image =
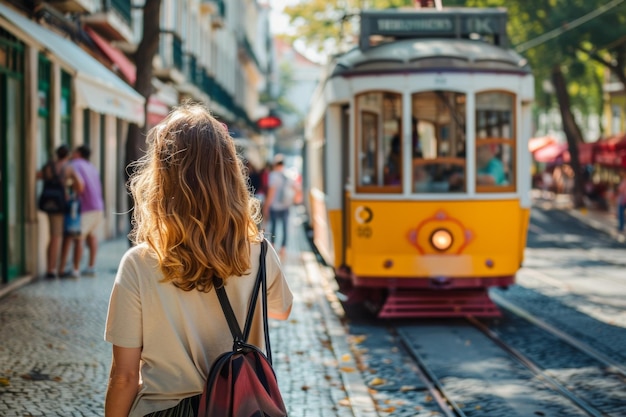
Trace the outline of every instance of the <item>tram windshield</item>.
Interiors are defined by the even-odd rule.
[[[476,95],[476,192],[492,192],[515,191],[514,164],[514,154],[515,144],[513,116],[514,104],[514,95],[502,92],[484,92]]]
[[[357,188],[361,192],[373,192],[402,193],[404,184],[411,183],[411,193],[418,194],[445,193],[466,193],[468,188],[466,124],[468,118],[465,93],[441,90],[416,92],[411,95],[410,122],[410,134],[403,134],[403,120],[402,95],[398,93],[376,91],[359,94],[356,99],[357,116],[356,137]],[[515,191],[514,95],[498,91],[484,91],[476,94],[474,114],[475,160],[475,171],[471,177],[475,179],[475,191],[481,193]]]
[[[466,139],[465,135],[466,113],[466,94],[439,90],[412,94],[412,123],[412,192],[417,193],[449,193],[464,192],[466,188]]]

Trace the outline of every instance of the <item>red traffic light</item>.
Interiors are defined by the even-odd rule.
[[[261,118],[257,120],[257,126],[261,129],[274,129],[279,127],[282,125],[282,121],[279,117],[271,115],[270,116],[266,116]]]

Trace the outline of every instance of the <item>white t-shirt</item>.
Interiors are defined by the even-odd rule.
[[[281,171],[271,171],[268,178],[269,188],[275,188],[274,196],[270,208],[273,210],[284,210],[289,208],[292,204],[291,202],[285,202],[283,198],[288,201],[290,200],[293,194],[293,185],[288,177]]]
[[[121,260],[111,295],[105,330],[105,340],[117,346],[131,348],[142,347],[141,360],[141,386],[128,417],[141,417],[152,412],[174,407],[179,400],[202,393],[210,367],[216,358],[222,353],[232,349],[232,337],[215,292],[183,291],[172,284],[159,282],[162,278],[154,252],[144,243],[128,250]],[[251,244],[251,270],[248,275],[228,278],[225,288],[239,325],[243,328],[251,294],[259,266],[260,244]],[[276,251],[268,244],[266,260],[267,298],[269,312],[284,314],[292,305],[292,295],[280,266]],[[248,341],[264,350],[264,341],[260,295],[250,336]]]

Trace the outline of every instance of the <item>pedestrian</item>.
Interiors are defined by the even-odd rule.
[[[491,144],[484,144],[476,147],[476,166],[477,170],[476,175],[476,181],[477,185],[505,185],[508,183],[502,161],[497,157],[496,152],[497,145]]]
[[[617,193],[617,206],[618,228],[618,232],[624,232],[625,222],[626,200],[626,170],[621,171],[621,181],[618,186]]]
[[[263,182],[263,174],[262,170],[257,169],[249,160],[246,160],[246,166],[250,182],[250,186],[255,197],[259,200],[262,206],[265,196],[265,186]]]
[[[91,150],[87,145],[81,145],[75,149],[72,155],[71,166],[83,180],[84,186],[83,191],[78,193],[78,199],[80,203],[80,234],[68,234],[64,236],[59,274],[63,277],[76,278],[80,276],[94,276],[98,245],[97,229],[104,217],[104,203],[100,175],[97,168],[89,161]],[[80,266],[83,254],[83,242],[86,242],[89,251],[89,255],[86,268],[80,273]],[[72,242],[74,244],[73,259],[73,269],[64,272]]]
[[[265,203],[263,207],[263,216],[265,221],[269,223],[270,239],[277,249],[281,259],[285,256],[288,234],[289,213],[296,191],[292,180],[285,174],[284,157],[281,153],[274,156],[272,171],[269,173],[268,188]],[[281,240],[277,246],[277,232],[279,222],[281,225]]]
[[[68,188],[72,192],[80,192],[83,188],[83,184],[82,180],[76,173],[68,162],[70,154],[68,145],[62,144],[55,151],[56,159],[48,162],[36,173],[36,178],[44,181],[44,187],[51,182],[58,182],[65,192],[64,200],[68,200]],[[45,279],[56,279],[57,264],[63,239],[64,225],[64,208],[51,212],[47,212],[49,229],[49,240],[46,253],[46,270]]]
[[[137,163],[137,168],[129,181],[135,209],[131,237],[135,245],[127,250],[120,263],[111,293],[104,338],[113,345],[113,355],[105,402],[105,417],[188,415],[174,412],[186,407],[195,407],[204,388],[210,367],[220,354],[232,350],[233,342],[230,330],[213,287],[213,277],[220,277],[238,321],[243,324],[258,270],[262,237],[257,229],[258,201],[251,197],[242,161],[237,156],[234,142],[224,127],[202,105],[184,104],[171,112],[166,119],[148,132],[148,151]],[[286,320],[291,310],[292,296],[275,252],[269,245],[266,256],[267,306],[270,318]],[[249,342],[264,350],[263,316],[256,313]]]

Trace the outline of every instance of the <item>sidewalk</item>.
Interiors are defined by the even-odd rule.
[[[8,417],[29,416],[74,416],[97,417],[103,415],[103,402],[111,355],[111,346],[103,340],[104,322],[109,295],[119,261],[127,248],[126,238],[101,242],[95,279],[84,277],[77,280],[38,280],[27,277],[9,287],[0,288],[0,369],[0,415]],[[378,417],[380,412],[361,373],[348,331],[334,309],[342,309],[334,295],[332,271],[319,265],[310,249],[298,217],[294,213],[284,270],[294,295],[294,305],[288,322],[272,321],[270,325],[272,348],[278,381],[290,414],[311,417],[333,416],[344,417]],[[533,204],[561,210],[623,242],[623,236],[616,233],[616,222],[614,214],[595,210],[574,210],[569,196],[533,195]]]
[[[564,194],[544,193],[539,190],[533,189],[531,192],[533,206],[540,206],[547,208],[562,210],[579,221],[595,229],[603,232],[607,234],[617,241],[622,243],[626,242],[626,234],[617,232],[617,220],[614,206],[607,211],[587,207],[579,209],[574,208],[570,194]]]
[[[127,240],[123,238],[101,243],[97,264],[97,274],[95,278],[82,277],[77,279],[34,280],[29,285],[13,288],[0,301],[0,383],[0,415],[8,417],[29,416],[74,416],[97,417],[103,415],[103,403],[111,357],[111,346],[103,340],[104,323],[109,296],[119,260],[127,248]],[[291,415],[313,417],[333,416],[342,417],[378,417],[376,409],[350,348],[347,332],[326,298],[324,272],[309,249],[303,229],[294,214],[286,258],[283,267],[294,296],[294,304],[289,321],[270,321],[270,333],[275,370],[286,405]]]

